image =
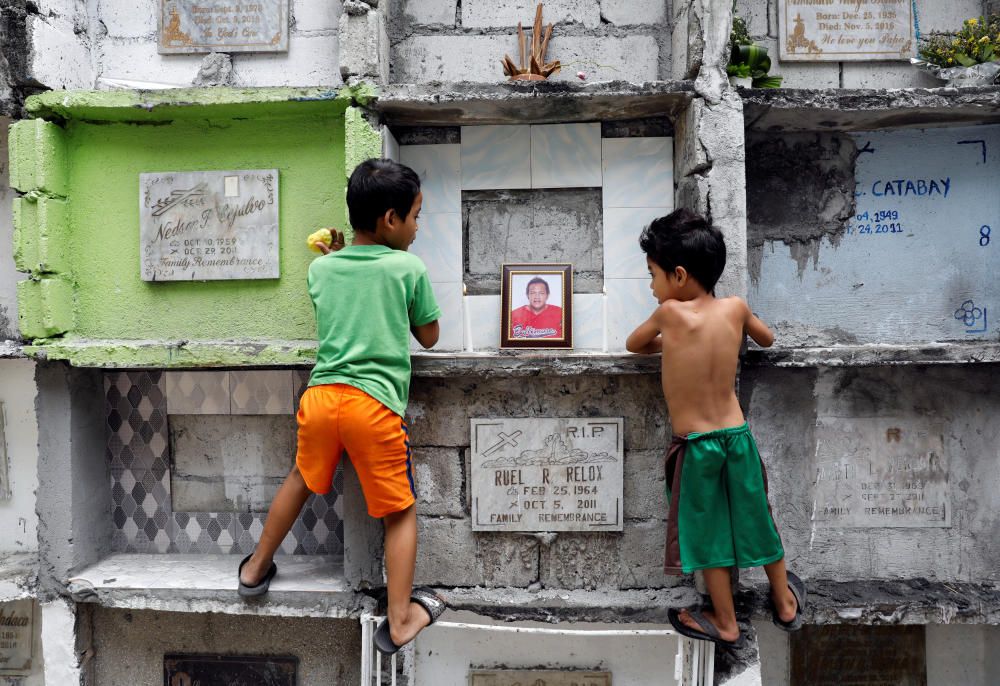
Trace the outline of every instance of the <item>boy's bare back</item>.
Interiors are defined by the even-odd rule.
[[[658,332],[662,353],[662,385],[674,433],[681,435],[742,425],[745,420],[735,392],[735,381],[740,351],[747,333],[760,344],[769,345],[772,339],[770,331],[750,310],[745,301],[737,297],[719,299],[707,294],[691,300],[665,300],[646,323]]]

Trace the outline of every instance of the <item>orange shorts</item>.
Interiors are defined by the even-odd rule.
[[[342,454],[346,451],[358,475],[370,515],[377,518],[406,509],[416,502],[407,426],[401,417],[361,390],[345,384],[326,384],[309,387],[301,398],[298,414],[298,443],[296,463],[309,489],[316,493],[326,493],[331,489],[334,474]]]

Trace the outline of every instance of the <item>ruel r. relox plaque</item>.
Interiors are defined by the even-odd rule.
[[[623,418],[484,418],[471,420],[471,486],[473,531],[621,531],[623,527],[622,508],[623,478]]]

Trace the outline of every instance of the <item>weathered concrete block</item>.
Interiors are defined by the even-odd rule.
[[[543,585],[548,588],[584,589],[593,590],[648,588],[661,588],[677,585],[682,577],[666,575],[663,571],[665,540],[665,525],[659,521],[626,522],[623,534],[561,533],[541,551],[541,576]]]
[[[665,466],[665,450],[639,450],[626,453],[624,464],[624,480],[623,505],[625,519],[646,519],[665,520],[667,516],[668,502],[666,495]]]
[[[932,88],[941,86],[942,82],[936,79],[926,71],[916,69],[906,62],[866,62],[860,63],[844,62],[842,73],[842,88],[866,88],[873,89],[896,88]]]
[[[840,86],[840,63],[819,63],[785,62],[779,61],[779,54],[777,38],[771,37],[756,41],[768,49],[768,53],[772,61],[772,66],[769,73],[783,77],[782,88],[810,88],[814,89],[831,88],[836,88]]]
[[[42,196],[33,202],[24,197],[13,199],[14,253],[15,266],[19,271],[37,273],[68,272],[69,268],[67,257],[67,233],[69,229],[66,201]]]
[[[519,21],[529,32],[534,23],[536,2],[532,0],[515,0],[511,2],[499,3],[494,0],[464,0],[462,6],[462,24],[464,28],[473,28],[516,27]],[[601,14],[599,0],[551,0],[544,3],[543,26],[552,23],[556,25],[571,23],[578,23],[591,28],[600,26]]]
[[[574,265],[574,291],[579,292],[600,292],[603,284],[602,195],[600,189],[547,189],[535,190],[466,192],[463,197],[463,222],[468,228],[468,282],[472,293],[497,294],[500,290],[500,274],[504,263],[519,263],[565,261]]]
[[[41,279],[30,279],[18,282],[17,286],[19,325],[22,335],[27,339],[44,338],[65,333],[73,328],[75,321],[73,285],[61,278],[43,278]]]
[[[632,0],[600,0],[600,13],[601,19],[619,26],[626,26],[648,24],[661,24],[667,22],[667,2],[660,0],[655,0],[644,2],[636,2]]]
[[[155,41],[157,29],[157,16],[161,9],[160,4],[157,0],[134,0],[130,2],[123,2],[119,0],[101,0],[98,4],[98,14],[107,31],[109,36],[120,38],[133,38],[146,37]]]
[[[945,3],[935,0],[917,0],[916,4],[918,17],[922,34],[941,32],[946,33],[952,33],[960,29],[963,21],[968,18],[981,16],[984,11],[984,3],[980,0],[951,0]]]
[[[623,417],[625,421],[625,450],[663,450],[669,441],[668,420],[658,374],[603,377],[583,376],[513,378],[487,380],[465,377],[443,379],[415,378],[412,385],[407,419],[413,446],[445,446],[466,447],[470,445],[470,417],[520,417],[529,416],[552,417]]]
[[[93,87],[94,79],[91,63],[90,53],[80,36],[75,33],[73,21],[54,18],[45,19],[36,15],[30,15],[28,19],[28,30],[32,43],[30,67],[30,74],[39,83],[53,89],[84,89]]]
[[[64,130],[55,124],[38,119],[18,121],[10,126],[9,150],[10,168],[9,177],[11,187],[24,193],[35,190],[56,195],[67,195],[67,168],[68,164]]]
[[[533,536],[513,534],[473,534],[469,519],[451,519],[428,517],[418,517],[418,555],[415,577],[415,584],[446,586],[525,587],[538,580],[538,542]]]
[[[342,10],[342,3],[338,0],[293,0],[292,10],[293,26],[293,31],[297,33],[319,31],[337,31]]]
[[[757,39],[763,38],[769,35],[769,4],[768,0],[737,0],[736,7],[736,14],[744,19],[746,23],[751,36]]]
[[[505,79],[499,62],[507,52],[513,57],[517,51],[517,38],[509,36],[434,36],[409,37],[394,45],[393,64],[393,80],[397,82],[462,81],[497,82]],[[548,51],[548,59],[560,59],[564,64],[575,62],[603,66],[583,67],[591,81],[621,79],[636,82],[657,80],[659,71],[659,49],[653,36],[633,35],[622,38],[608,37],[561,36],[554,32]],[[576,69],[565,69],[549,80],[576,80]]]
[[[454,448],[415,448],[412,456],[414,468],[417,497],[417,510],[419,515],[433,515],[455,517],[461,517],[465,512],[465,503],[463,497],[463,458],[460,451]]]
[[[407,0],[401,10],[405,17],[410,23],[420,25],[437,25],[453,27],[456,23],[457,7],[457,0]]]
[[[338,67],[339,37],[332,34],[318,34],[310,35],[294,34],[289,38],[289,53],[255,54],[232,54],[234,82],[241,85],[264,86],[336,86],[342,83]]]
[[[138,42],[133,39],[106,36],[99,40],[95,48],[99,63],[103,65],[98,78],[130,80],[160,83],[181,86],[189,85],[196,76],[203,59],[203,55],[175,55],[163,56],[158,54],[156,42],[152,40]]]
[[[346,80],[351,76],[367,77],[386,81],[388,74],[388,48],[389,44],[384,17],[380,11],[372,10],[362,15],[353,15],[345,11],[339,19],[339,39],[340,71],[342,79]]]

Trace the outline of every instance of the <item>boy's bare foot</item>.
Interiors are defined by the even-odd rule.
[[[247,586],[257,586],[263,579],[269,571],[272,560],[266,560],[258,559],[258,555],[255,551],[250,559],[244,564],[240,572],[239,578],[240,582]]]
[[[733,621],[729,624],[722,624],[711,609],[701,610],[702,615],[715,626],[721,639],[728,642],[734,642],[740,637],[740,631],[737,623]],[[687,610],[682,610],[679,614],[681,622],[686,626],[696,631],[703,632],[703,630],[698,624],[690,615]]]
[[[407,620],[404,624],[391,618],[389,627],[391,640],[396,646],[402,646],[414,639],[421,630],[430,624],[431,619],[426,610],[419,604],[415,602],[410,602]]]

